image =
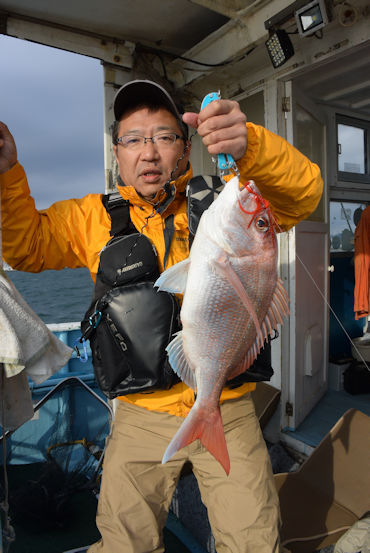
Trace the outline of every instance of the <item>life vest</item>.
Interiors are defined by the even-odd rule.
[[[136,229],[130,220],[129,203],[117,192],[102,197],[103,204],[111,218],[111,238],[100,253],[100,261],[91,304],[81,324],[82,338],[90,340],[95,376],[102,391],[110,398],[134,393],[171,388],[179,379],[170,366],[165,348],[181,328],[179,302],[176,296],[167,292],[158,292],[154,284],[159,275],[156,251],[150,240]],[[190,179],[187,187],[189,236],[190,244],[195,233],[201,216],[222,189],[223,183],[218,176],[198,176]],[[235,388],[246,382],[254,382],[271,379],[272,374],[270,341],[267,341],[253,365],[244,373],[226,383],[228,387]],[[167,241],[168,249],[172,239],[171,235]]]

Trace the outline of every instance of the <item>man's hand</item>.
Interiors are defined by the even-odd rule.
[[[12,135],[4,123],[0,122],[0,173],[4,173],[14,166],[17,161],[17,151],[15,143]]]
[[[245,115],[241,112],[239,104],[235,101],[221,99],[210,102],[199,114],[188,112],[183,115],[183,121],[187,124],[197,129],[198,133],[202,138],[204,144],[207,148],[209,153],[213,155],[222,153],[227,154],[231,154],[236,161],[240,159],[245,154],[247,146],[247,136],[246,119]]]

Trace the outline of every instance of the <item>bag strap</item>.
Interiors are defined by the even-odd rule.
[[[174,215],[170,214],[165,220],[164,236],[165,242],[164,268],[166,268],[167,263],[171,244],[175,230],[174,223]]]
[[[124,200],[118,191],[116,191],[102,196],[102,202],[111,219],[111,224],[110,235],[115,236],[121,234],[130,234],[133,232],[138,232],[131,221],[129,210],[129,206],[130,204],[128,200]]]
[[[217,175],[208,176],[198,175],[189,180],[187,187],[188,205],[188,222],[190,233],[194,236],[201,215],[209,206],[218,195],[222,189],[224,185],[223,181]],[[129,234],[137,231],[132,222],[130,217],[129,208],[130,204],[128,200],[124,200],[118,191],[103,195],[102,202],[111,219],[111,226],[110,235]],[[173,230],[170,223],[165,233],[168,241],[168,237],[172,237]],[[168,249],[169,244],[166,244]]]
[[[216,175],[199,175],[191,178],[188,182],[186,191],[187,197],[187,210],[189,234],[189,246],[191,247],[200,219],[203,213],[217,197],[223,188],[225,183]]]

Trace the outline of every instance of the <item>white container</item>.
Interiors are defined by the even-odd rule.
[[[328,388],[337,391],[343,391],[343,375],[345,370],[352,364],[348,362],[346,363],[337,364],[333,363],[329,363],[328,368]]]
[[[351,346],[352,356],[356,359],[360,361],[366,360],[364,361],[370,362],[370,336],[367,332],[363,337],[355,338],[351,341],[355,344]]]

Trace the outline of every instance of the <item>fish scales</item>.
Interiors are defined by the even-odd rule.
[[[242,188],[235,176],[227,184],[208,210],[202,215],[189,257],[163,273],[156,283],[160,290],[184,293],[181,317],[183,329],[170,344],[167,349],[172,368],[187,384],[196,390],[196,400],[190,412],[167,448],[162,462],[166,462],[181,448],[199,438],[202,443],[221,464],[228,475],[230,464],[219,406],[221,392],[228,380],[242,373],[251,366],[264,342],[288,311],[288,299],[277,273],[277,242],[271,214],[267,204],[252,181]]]

